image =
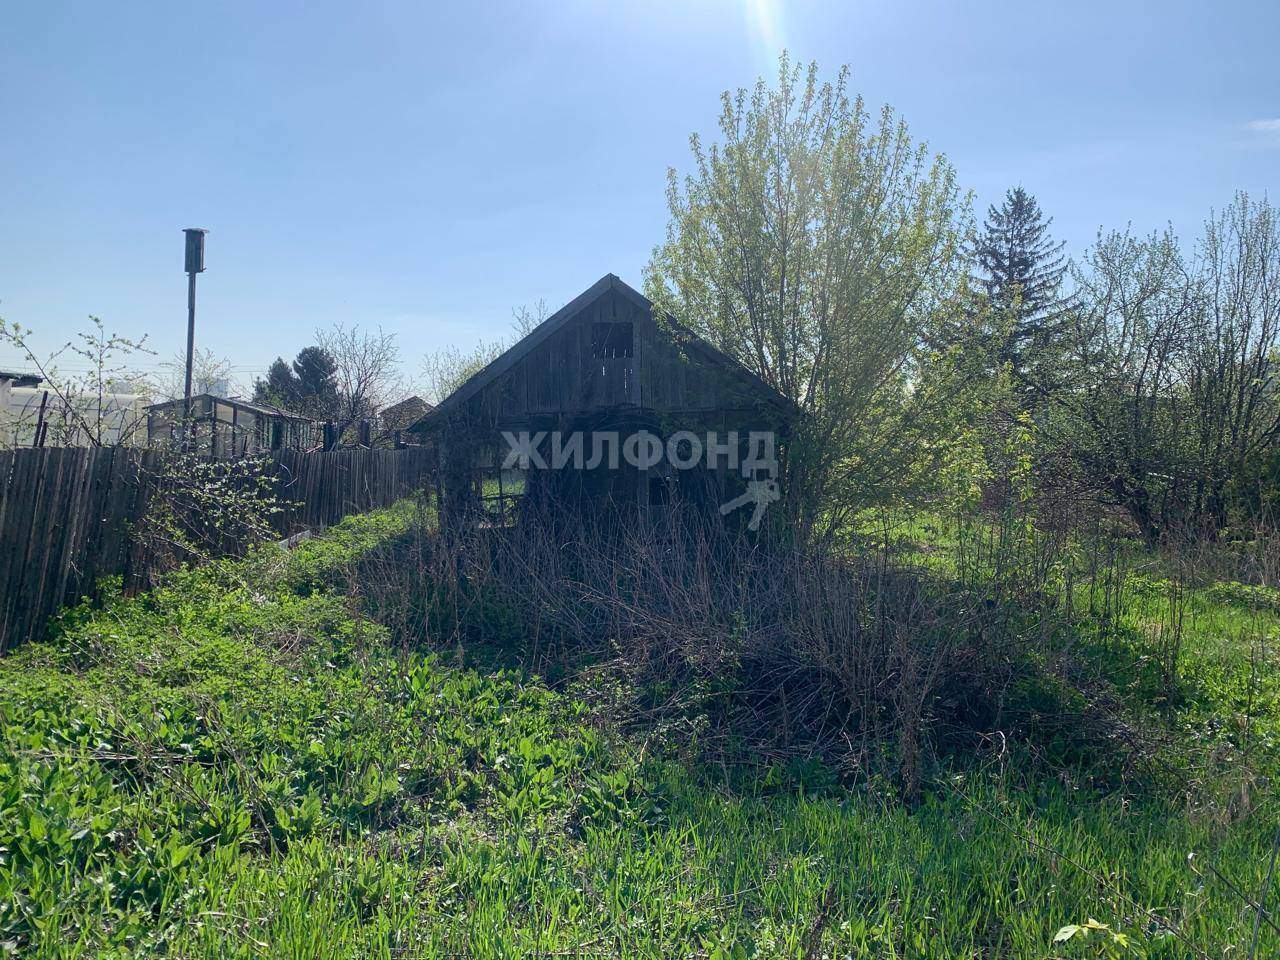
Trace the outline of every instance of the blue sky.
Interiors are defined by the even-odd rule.
[[[1074,255],[1104,226],[1150,230],[1170,221],[1186,237],[1238,188],[1280,199],[1280,5],[1274,2],[1074,3],[775,2],[771,0],[569,3],[6,4],[0,24],[0,315],[34,329],[46,348],[66,340],[94,312],[122,334],[147,335],[164,360],[185,342],[181,227],[208,227],[207,272],[200,279],[198,344],[229,358],[244,380],[312,340],[311,330],[338,320],[397,331],[410,375],[428,350],[505,334],[513,307],[542,299],[557,307],[608,271],[634,283],[665,226],[664,171],[687,168],[689,133],[713,134],[720,91],[772,74],[781,47],[833,74],[842,62],[871,106],[889,102],[919,136],[951,159],[980,212],[1018,182],[1033,192]],[[0,367],[16,359],[0,348]]]

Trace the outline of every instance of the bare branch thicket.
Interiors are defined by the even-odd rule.
[[[407,542],[362,561],[356,588],[363,602],[400,642],[509,658],[543,675],[580,678],[591,690],[613,689],[621,699],[619,719],[634,728],[675,725],[692,732],[683,743],[705,750],[732,743],[764,763],[800,756],[822,756],[855,777],[888,767],[906,795],[917,794],[942,753],[972,745],[997,730],[1017,739],[1027,719],[1009,692],[1030,669],[1068,678],[1076,689],[1099,688],[1086,711],[1039,714],[1033,722],[1054,724],[1064,737],[1120,745],[1130,753],[1115,776],[1142,777],[1152,744],[1146,731],[1126,728],[1117,703],[1108,700],[1102,683],[1069,657],[1051,657],[1041,625],[1061,599],[1042,600],[1038,617],[1029,616],[1011,600],[1047,583],[1055,545],[1047,540],[1025,547],[1032,558],[993,577],[995,543],[969,554],[989,572],[959,592],[922,569],[869,546],[852,555],[816,554],[731,534],[718,525],[674,513],[659,521],[543,519],[495,529],[421,530]]]
[[[514,342],[524,338],[550,315],[545,300],[539,300],[532,304],[512,309],[511,340],[499,337],[491,341],[481,340],[472,348],[466,349],[450,344],[425,356],[421,365],[421,375],[426,400],[436,405],[460,386],[469,378],[503,353]]]
[[[192,375],[193,393],[210,392],[234,395],[240,392],[240,386],[236,384],[231,361],[208,348],[198,349],[193,354]],[[160,365],[161,371],[154,384],[154,390],[158,398],[166,401],[184,398],[186,356],[185,351],[178,351]],[[222,384],[226,384],[225,392],[218,387]]]
[[[358,421],[373,418],[379,408],[397,399],[402,391],[402,380],[399,369],[400,356],[395,334],[337,323],[332,328],[316,330],[317,344],[331,356],[335,364],[335,377],[339,394],[337,421],[340,435]]]
[[[436,405],[504,351],[506,346],[502,339],[492,341],[480,341],[468,351],[451,344],[425,356],[421,365],[421,379],[425,393],[425,399]]]

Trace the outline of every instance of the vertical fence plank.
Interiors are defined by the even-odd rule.
[[[151,558],[144,555],[133,532],[146,511],[164,463],[162,451],[119,448],[49,448],[0,451],[0,652],[41,635],[48,620],[62,606],[94,592],[101,577],[122,574],[129,590],[149,583]],[[430,483],[432,460],[422,448],[387,450],[345,448],[311,453],[280,451],[270,463],[271,489],[285,508],[275,521],[281,536],[334,524],[348,514],[384,507]]]

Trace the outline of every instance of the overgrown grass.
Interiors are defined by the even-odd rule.
[[[177,576],[152,594],[70,613],[55,640],[18,651],[0,664],[0,943],[23,956],[338,957],[1026,957],[1107,955],[1247,957],[1255,916],[1242,894],[1261,890],[1278,810],[1265,787],[1230,815],[1156,797],[1101,796],[1061,777],[1027,776],[1016,756],[992,747],[990,759],[940,782],[910,811],[872,783],[843,786],[817,761],[739,771],[696,768],[622,738],[574,698],[514,672],[483,675],[389,641],[384,628],[353,611],[343,579],[363,552],[401,534],[415,520],[410,507],[349,519],[288,556],[275,551]],[[1196,710],[1236,723],[1239,692],[1229,681],[1207,680]],[[1102,933],[1054,945],[1054,932],[1092,917],[1133,938],[1127,948]],[[1230,630],[1234,601],[1209,593],[1203,599]],[[1190,655],[1207,673],[1238,660],[1224,644],[1221,657]],[[1264,923],[1257,957],[1280,953],[1280,936]],[[1275,701],[1255,696],[1255,717],[1274,717]]]
[[[1091,540],[1077,533],[1053,548],[1031,543],[1044,537],[1031,529],[1019,534],[1026,542],[1009,545],[995,542],[1011,534],[990,521],[971,517],[958,520],[934,513],[907,511],[885,519],[868,516],[860,533],[886,545],[899,559],[948,576],[989,582],[994,565],[1015,562],[1038,552],[1052,555],[1052,563],[1037,575],[1045,603],[1031,612],[1047,623],[1068,624],[1076,639],[1077,649],[1135,712],[1151,711],[1178,731],[1172,749],[1162,759],[1187,777],[1206,776],[1204,760],[1243,758],[1270,783],[1280,776],[1280,592],[1272,586],[1229,579],[1196,558],[1149,550],[1114,530]]]

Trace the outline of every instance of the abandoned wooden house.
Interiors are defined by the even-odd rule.
[[[438,449],[441,502],[447,512],[479,508],[507,519],[518,505],[551,504],[587,507],[602,502],[644,509],[677,501],[724,504],[774,468],[762,455],[784,437],[797,412],[793,403],[739,363],[668,316],[656,317],[648,299],[609,273],[470,378],[411,428]],[[768,476],[776,496],[776,476]]]

